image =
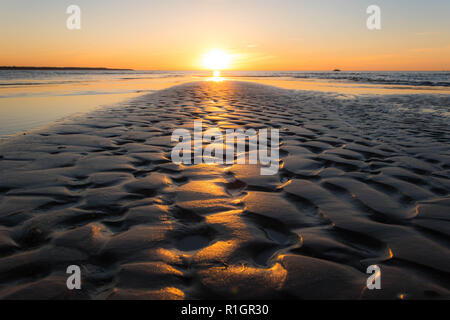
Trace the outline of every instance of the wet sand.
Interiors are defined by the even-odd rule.
[[[117,108],[99,111],[6,141],[0,145],[0,299],[211,299],[215,298],[334,299],[426,299],[450,297],[450,135],[447,118],[432,116],[420,109],[427,105],[448,106],[449,96],[414,95],[365,96],[345,100],[337,94],[287,90],[251,83],[226,81],[185,84],[140,97]],[[181,165],[171,162],[171,133],[178,128],[192,129],[195,119],[201,119],[206,127],[233,128],[280,128],[280,171],[274,176],[261,176],[258,165]],[[68,290],[66,268],[74,263],[82,269],[82,290]],[[368,290],[366,268],[374,263],[381,267],[381,290]],[[388,107],[397,104],[408,105],[409,109],[399,112]]]

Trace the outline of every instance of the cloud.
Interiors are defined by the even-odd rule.
[[[416,33],[417,36],[421,36],[436,35],[441,33],[437,31],[429,31],[427,32],[420,32]]]
[[[410,51],[420,53],[435,52],[439,52],[447,50],[450,50],[450,45],[446,45],[448,46],[439,47],[435,47],[419,48],[414,48],[410,49]]]

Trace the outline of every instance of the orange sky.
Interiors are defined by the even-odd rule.
[[[229,69],[242,70],[327,70],[338,68],[345,70],[450,70],[450,24],[448,20],[450,1],[433,0],[427,1],[377,1],[382,10],[382,30],[372,32],[366,28],[366,8],[372,1],[347,0],[344,7],[341,2],[329,0],[318,1],[288,0],[283,1],[223,0],[177,0],[155,1],[131,0],[126,2],[115,0],[94,2],[85,0],[75,1],[82,9],[82,30],[67,30],[66,25],[68,1],[44,0],[38,2],[3,0],[0,4],[0,65],[108,67],[167,70],[198,70],[204,68],[201,62],[202,54],[212,48],[223,49],[234,56]]]

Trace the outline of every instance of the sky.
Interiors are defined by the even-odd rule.
[[[201,62],[204,53],[212,49],[224,50],[233,57],[228,69],[235,70],[330,70],[337,68],[344,70],[450,70],[450,0],[369,0],[157,0],[95,0],[42,0],[38,1],[20,0],[0,0],[0,65],[33,66],[64,66],[130,68],[144,70],[196,70],[205,69]],[[73,3],[81,8],[81,30],[69,30],[66,26],[66,8]],[[377,4],[381,9],[381,30],[369,30],[366,25],[368,5]]]

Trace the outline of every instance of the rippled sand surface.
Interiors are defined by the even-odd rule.
[[[344,299],[450,298],[450,143],[448,120],[417,111],[426,104],[449,106],[446,96],[385,96],[342,99],[337,95],[311,92],[298,92],[250,83],[225,81],[189,83],[138,98],[120,108],[97,112],[10,140],[0,146],[0,299],[28,298],[167,299],[255,298]],[[280,171],[274,176],[261,176],[258,165],[176,165],[171,160],[171,133],[176,128],[191,129],[195,119],[202,119],[205,127],[234,128],[280,128]],[[66,289],[66,268],[74,263],[82,269],[82,291]],[[382,290],[366,290],[366,267],[375,264],[380,265]],[[411,109],[400,113],[386,107],[401,103]]]

